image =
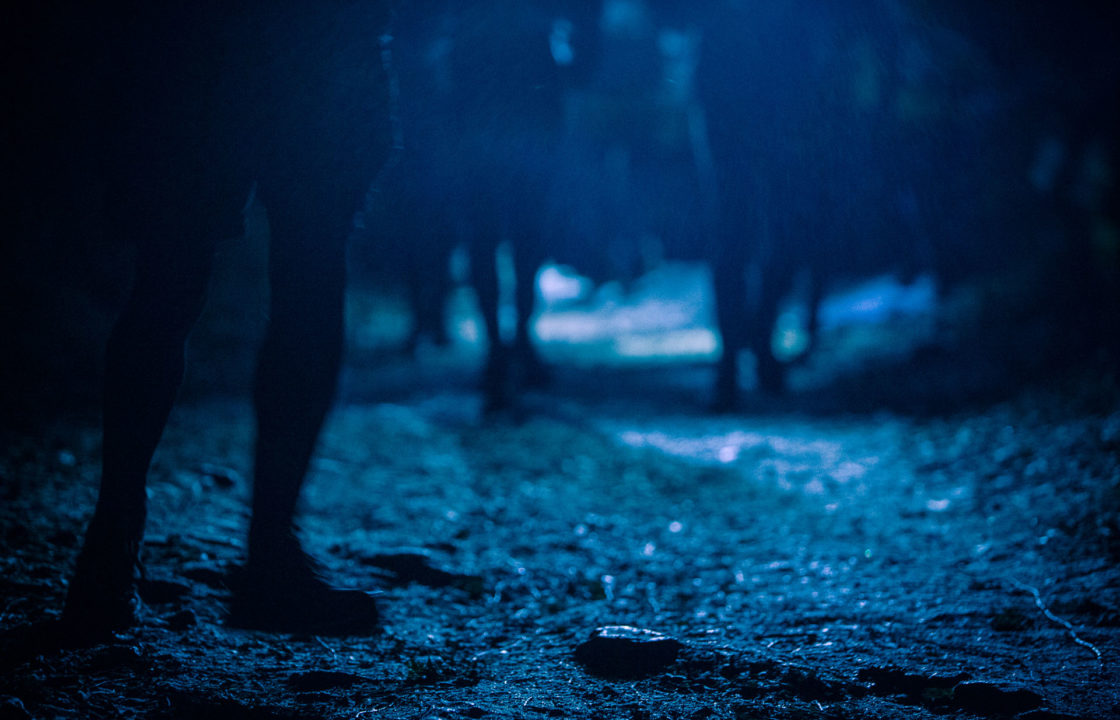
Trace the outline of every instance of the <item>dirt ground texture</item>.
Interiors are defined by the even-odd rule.
[[[111,645],[10,656],[0,662],[0,717],[335,718],[906,718],[936,717],[1108,718],[1120,716],[1120,402],[1115,383],[1093,376],[948,413],[840,412],[805,403],[749,401],[741,414],[709,416],[692,391],[710,378],[710,366],[684,366],[638,371],[568,369],[548,392],[528,395],[518,413],[484,418],[474,387],[422,364],[385,368],[378,378],[398,384],[394,397],[353,391],[329,419],[305,492],[302,533],[339,584],[378,591],[383,629],[370,637],[302,637],[232,629],[223,623],[226,575],[241,558],[250,477],[251,409],[243,400],[186,401],[176,409],[151,472],[143,623]],[[0,457],[1,630],[56,617],[97,485],[99,433],[91,417],[60,420],[44,435],[7,437]]]

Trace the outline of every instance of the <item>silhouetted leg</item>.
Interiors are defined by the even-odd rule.
[[[739,401],[738,355],[744,344],[746,295],[745,262],[740,251],[734,248],[723,248],[712,268],[712,273],[717,325],[722,340],[722,350],[717,365],[717,374],[712,401],[713,410],[724,411],[735,408]],[[735,246],[740,240],[725,234],[721,239],[722,243]]]
[[[411,256],[406,259],[408,266],[405,270],[406,278],[406,291],[410,307],[413,313],[413,324],[408,337],[405,342],[405,351],[410,354],[415,354],[424,336],[428,331],[428,325],[430,320],[429,313],[427,292],[424,287],[424,277],[419,267],[419,258]]]
[[[265,197],[272,233],[270,260],[271,305],[269,323],[258,360],[254,392],[257,429],[251,521],[246,565],[236,584],[229,621],[235,625],[272,630],[315,633],[360,632],[373,628],[378,613],[371,597],[363,592],[333,589],[320,577],[317,565],[304,552],[295,534],[294,519],[302,485],[323,423],[334,397],[343,348],[345,244],[353,206],[346,194],[330,198],[330,188],[307,188],[302,192],[291,192],[286,191]]]
[[[515,287],[516,327],[514,345],[514,354],[517,359],[524,384],[529,387],[542,387],[550,382],[551,374],[535,348],[531,337],[530,328],[536,297],[536,276],[544,260],[538,252],[532,252],[535,243],[527,242],[518,247],[515,243],[513,249],[513,264],[516,276]]]
[[[280,297],[273,302],[269,324],[259,356],[254,393],[257,427],[252,524],[249,539],[249,561],[270,557],[276,540],[290,532],[300,489],[321,427],[333,399],[341,356],[343,270],[330,241],[320,242],[313,253],[307,255],[312,264],[301,264],[286,243],[274,241],[279,247],[272,251],[272,292]]]
[[[783,288],[788,287],[788,277],[781,269],[775,267],[761,280],[762,284],[756,318],[749,340],[749,345],[756,359],[756,372],[759,391],[768,394],[779,395],[785,392],[785,365],[775,356],[772,341],[772,337],[778,314]]]
[[[407,253],[408,290],[414,315],[414,327],[408,342],[408,350],[414,352],[422,336],[428,336],[432,342],[439,346],[446,346],[450,342],[445,317],[445,307],[450,289],[449,274],[450,257],[453,246],[451,229],[435,218],[417,216],[417,220],[426,221],[429,226],[426,230],[419,221],[414,228],[414,235],[407,240],[415,244]]]
[[[775,354],[772,341],[782,301],[793,287],[795,272],[794,259],[785,257],[782,253],[773,253],[767,258],[758,277],[753,279],[757,286],[751,294],[754,304],[752,308],[750,329],[747,339],[748,345],[756,359],[757,390],[765,394],[780,395],[786,391],[786,365]]]
[[[486,364],[483,372],[482,389],[484,394],[486,410],[499,410],[509,405],[512,393],[509,388],[509,354],[501,337],[499,320],[500,288],[496,264],[497,228],[479,213],[478,222],[472,223],[471,232],[475,234],[469,242],[471,275],[486,330],[488,345]]]
[[[450,228],[441,228],[441,237],[437,238],[435,256],[429,260],[429,271],[426,297],[425,326],[437,346],[444,347],[449,345],[451,341],[446,316],[447,305],[452,289],[450,274],[450,259],[454,247],[453,234]]]
[[[183,375],[186,338],[202,309],[213,253],[211,241],[164,239],[145,243],[139,249],[132,295],[113,329],[107,345],[103,403],[102,475],[98,499],[69,589],[63,619],[77,631],[94,636],[129,626],[133,621],[136,607],[134,573],[137,567],[146,514],[146,474],[163,431]]]
[[[811,276],[807,310],[808,314],[806,331],[808,336],[808,343],[805,351],[801,357],[802,361],[807,359],[813,352],[819,342],[820,320],[820,306],[823,299],[824,287],[822,272],[814,271]]]

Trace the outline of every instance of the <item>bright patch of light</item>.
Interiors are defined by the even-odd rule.
[[[683,264],[674,264],[639,279],[629,293],[622,293],[621,286],[612,283],[599,288],[592,294],[589,281],[561,267],[550,266],[541,271],[538,282],[541,295],[549,305],[532,323],[532,332],[546,357],[563,357],[562,353],[571,353],[573,360],[601,357],[628,362],[641,361],[715,360],[720,350],[719,336],[708,321],[712,312],[710,285],[705,268]],[[570,305],[571,300],[581,301],[579,306]]]
[[[841,462],[837,467],[830,472],[831,477],[841,484],[862,478],[867,473],[869,465],[878,461],[878,458],[870,458],[861,463],[850,461]]]
[[[591,285],[590,281],[566,269],[551,264],[543,268],[538,275],[538,287],[541,298],[546,305],[554,305],[565,302],[570,302],[584,298],[590,291]]]
[[[803,487],[803,491],[808,495],[814,495],[819,496],[825,494],[825,487],[823,482],[818,478],[811,478]]]
[[[619,357],[632,359],[707,358],[715,355],[719,348],[719,340],[714,332],[705,328],[694,328],[656,335],[631,335],[619,337],[616,342],[615,347]]]
[[[766,442],[765,436],[755,433],[734,432],[726,435],[717,436],[683,437],[659,431],[643,432],[630,430],[619,434],[620,441],[633,447],[652,447],[672,456],[708,462],[727,463],[723,458],[734,452],[737,457],[742,450],[759,446]]]
[[[676,429],[639,429],[631,427],[622,428],[608,424],[603,429],[613,434],[623,444],[638,448],[652,448],[674,457],[703,464],[737,467],[754,484],[821,497],[840,493],[859,496],[867,492],[866,480],[870,472],[881,460],[875,455],[849,456],[844,442],[793,432],[759,432],[747,430],[735,430],[728,432],[705,432],[699,428],[693,433]]]
[[[858,300],[851,307],[851,311],[858,314],[865,314],[880,311],[885,307],[885,298],[881,295],[876,295]]]
[[[726,464],[751,456],[763,455],[790,458],[804,458],[809,465],[837,468],[836,472],[848,478],[861,476],[867,467],[851,461],[844,461],[841,443],[819,439],[809,439],[736,430],[728,433],[690,437],[659,431],[626,430],[619,433],[618,437],[621,442],[632,447],[651,447],[676,457],[716,464]]]
[[[465,342],[472,344],[480,342],[481,338],[480,325],[478,321],[473,317],[460,317],[455,324],[453,335]]]
[[[609,335],[609,331],[605,329],[601,318],[589,313],[573,312],[553,313],[539,317],[534,325],[534,333],[538,341],[549,343],[556,342],[575,343],[584,343],[600,340]]]
[[[576,341],[617,337],[627,333],[651,334],[686,327],[696,321],[693,310],[678,303],[651,299],[643,302],[625,305],[609,305],[583,310],[556,311],[541,316],[536,323],[536,336],[545,343],[560,340]]]

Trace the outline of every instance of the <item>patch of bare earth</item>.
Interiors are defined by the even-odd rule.
[[[518,419],[479,420],[474,395],[448,390],[385,404],[350,404],[332,415],[305,492],[304,536],[341,584],[378,590],[384,629],[373,637],[301,637],[237,630],[224,626],[225,574],[239,559],[249,488],[250,411],[240,402],[203,402],[177,409],[152,471],[144,623],[112,645],[6,656],[0,676],[0,717],[411,718],[729,718],[1116,717],[1120,712],[1120,528],[1120,416],[1037,392],[987,409],[924,420],[889,414],[816,415],[769,411],[716,418],[647,404],[550,399]],[[0,626],[8,631],[56,616],[97,483],[97,428],[77,419],[38,437],[7,437],[0,460]],[[658,632],[625,635],[579,650],[604,625]]]

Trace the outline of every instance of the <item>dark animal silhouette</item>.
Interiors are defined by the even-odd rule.
[[[399,12],[393,25],[394,63],[400,82],[400,114],[403,142],[396,182],[387,180],[394,201],[384,203],[403,221],[400,234],[420,250],[421,265],[435,272],[446,273],[446,258],[458,241],[468,249],[472,284],[476,293],[489,344],[482,384],[489,408],[506,406],[513,393],[514,378],[531,384],[545,379],[545,368],[532,346],[529,333],[537,270],[555,249],[546,229],[547,208],[561,132],[564,79],[549,43],[558,22],[565,21],[556,6],[512,1],[471,5],[435,1],[411,4]],[[497,263],[498,249],[504,242],[509,249],[517,278],[515,289],[516,322],[511,345],[502,336],[499,324],[500,287]]]
[[[770,350],[770,335],[781,302],[804,267],[815,268],[814,279],[827,277],[832,255],[858,232],[841,214],[858,202],[850,184],[841,183],[845,150],[833,152],[852,119],[839,116],[845,105],[834,97],[833,87],[847,80],[836,60],[846,48],[818,47],[839,22],[824,11],[803,17],[778,2],[683,11],[677,50],[658,30],[656,18],[584,7],[576,23],[549,7],[465,9],[437,2],[400,18],[401,123],[406,141],[402,157],[399,207],[416,207],[406,229],[440,273],[454,234],[464,239],[470,251],[472,277],[490,342],[483,382],[488,408],[505,407],[519,388],[548,377],[528,334],[538,269],[546,259],[567,263],[584,273],[607,277],[635,272],[647,237],[660,239],[667,257],[704,260],[712,266],[723,351],[712,401],[717,406],[733,406],[738,394],[738,354],[747,347],[758,357],[759,384],[765,390],[780,391],[785,369]],[[515,331],[511,347],[500,336],[498,278],[493,257],[500,241],[509,243],[515,278]],[[566,21],[563,32],[582,34],[575,75],[556,60],[557,21]],[[703,47],[695,95],[690,90],[695,39],[688,34],[701,24]],[[753,287],[747,288],[748,267],[755,267]],[[816,282],[813,307],[824,282]],[[806,23],[816,35],[802,37]]]
[[[322,579],[293,532],[296,503],[320,427],[331,404],[342,351],[346,239],[356,207],[389,147],[384,86],[377,45],[387,17],[385,3],[338,0],[329,2],[229,3],[128,3],[88,9],[55,2],[42,12],[37,38],[59,52],[60,69],[28,80],[29,91],[50,92],[50,81],[76,73],[86,81],[79,97],[60,94],[40,115],[49,119],[80,111],[69,149],[100,170],[105,233],[134,241],[137,260],[129,299],[111,334],[105,356],[102,469],[99,497],[68,591],[62,622],[72,637],[97,637],[135,622],[135,578],[145,526],[145,479],[183,374],[185,341],[204,303],[216,241],[240,233],[240,212],[252,187],[269,214],[272,238],[269,259],[271,302],[267,332],[259,354],[254,391],[256,423],[252,509],[246,564],[234,582],[230,622],[253,627],[322,633],[369,629],[377,620],[376,608],[367,593],[334,589]]]
[[[1105,50],[1115,40],[1115,10],[1037,6],[1012,10],[1010,4],[949,3],[938,7],[873,2],[815,5],[764,1],[752,3],[718,2],[704,27],[702,56],[697,72],[698,96],[706,115],[716,200],[714,276],[724,353],[720,363],[717,397],[731,398],[737,385],[735,349],[748,346],[758,360],[759,384],[776,392],[784,388],[784,366],[770,353],[769,340],[779,304],[801,271],[811,274],[810,310],[829,286],[844,279],[892,271],[904,277],[930,272],[943,289],[1041,257],[1026,239],[1039,237],[1040,214],[1025,185],[1030,166],[1020,143],[1038,144],[1037,117],[1066,117],[1076,143],[1115,136],[1114,54]],[[1058,220],[1073,236],[1054,257],[1070,266],[1060,273],[1085,285],[1095,281],[1086,225],[1093,215],[1082,210]],[[742,297],[748,297],[748,313],[741,314]],[[1067,87],[1057,92],[1048,77]]]

